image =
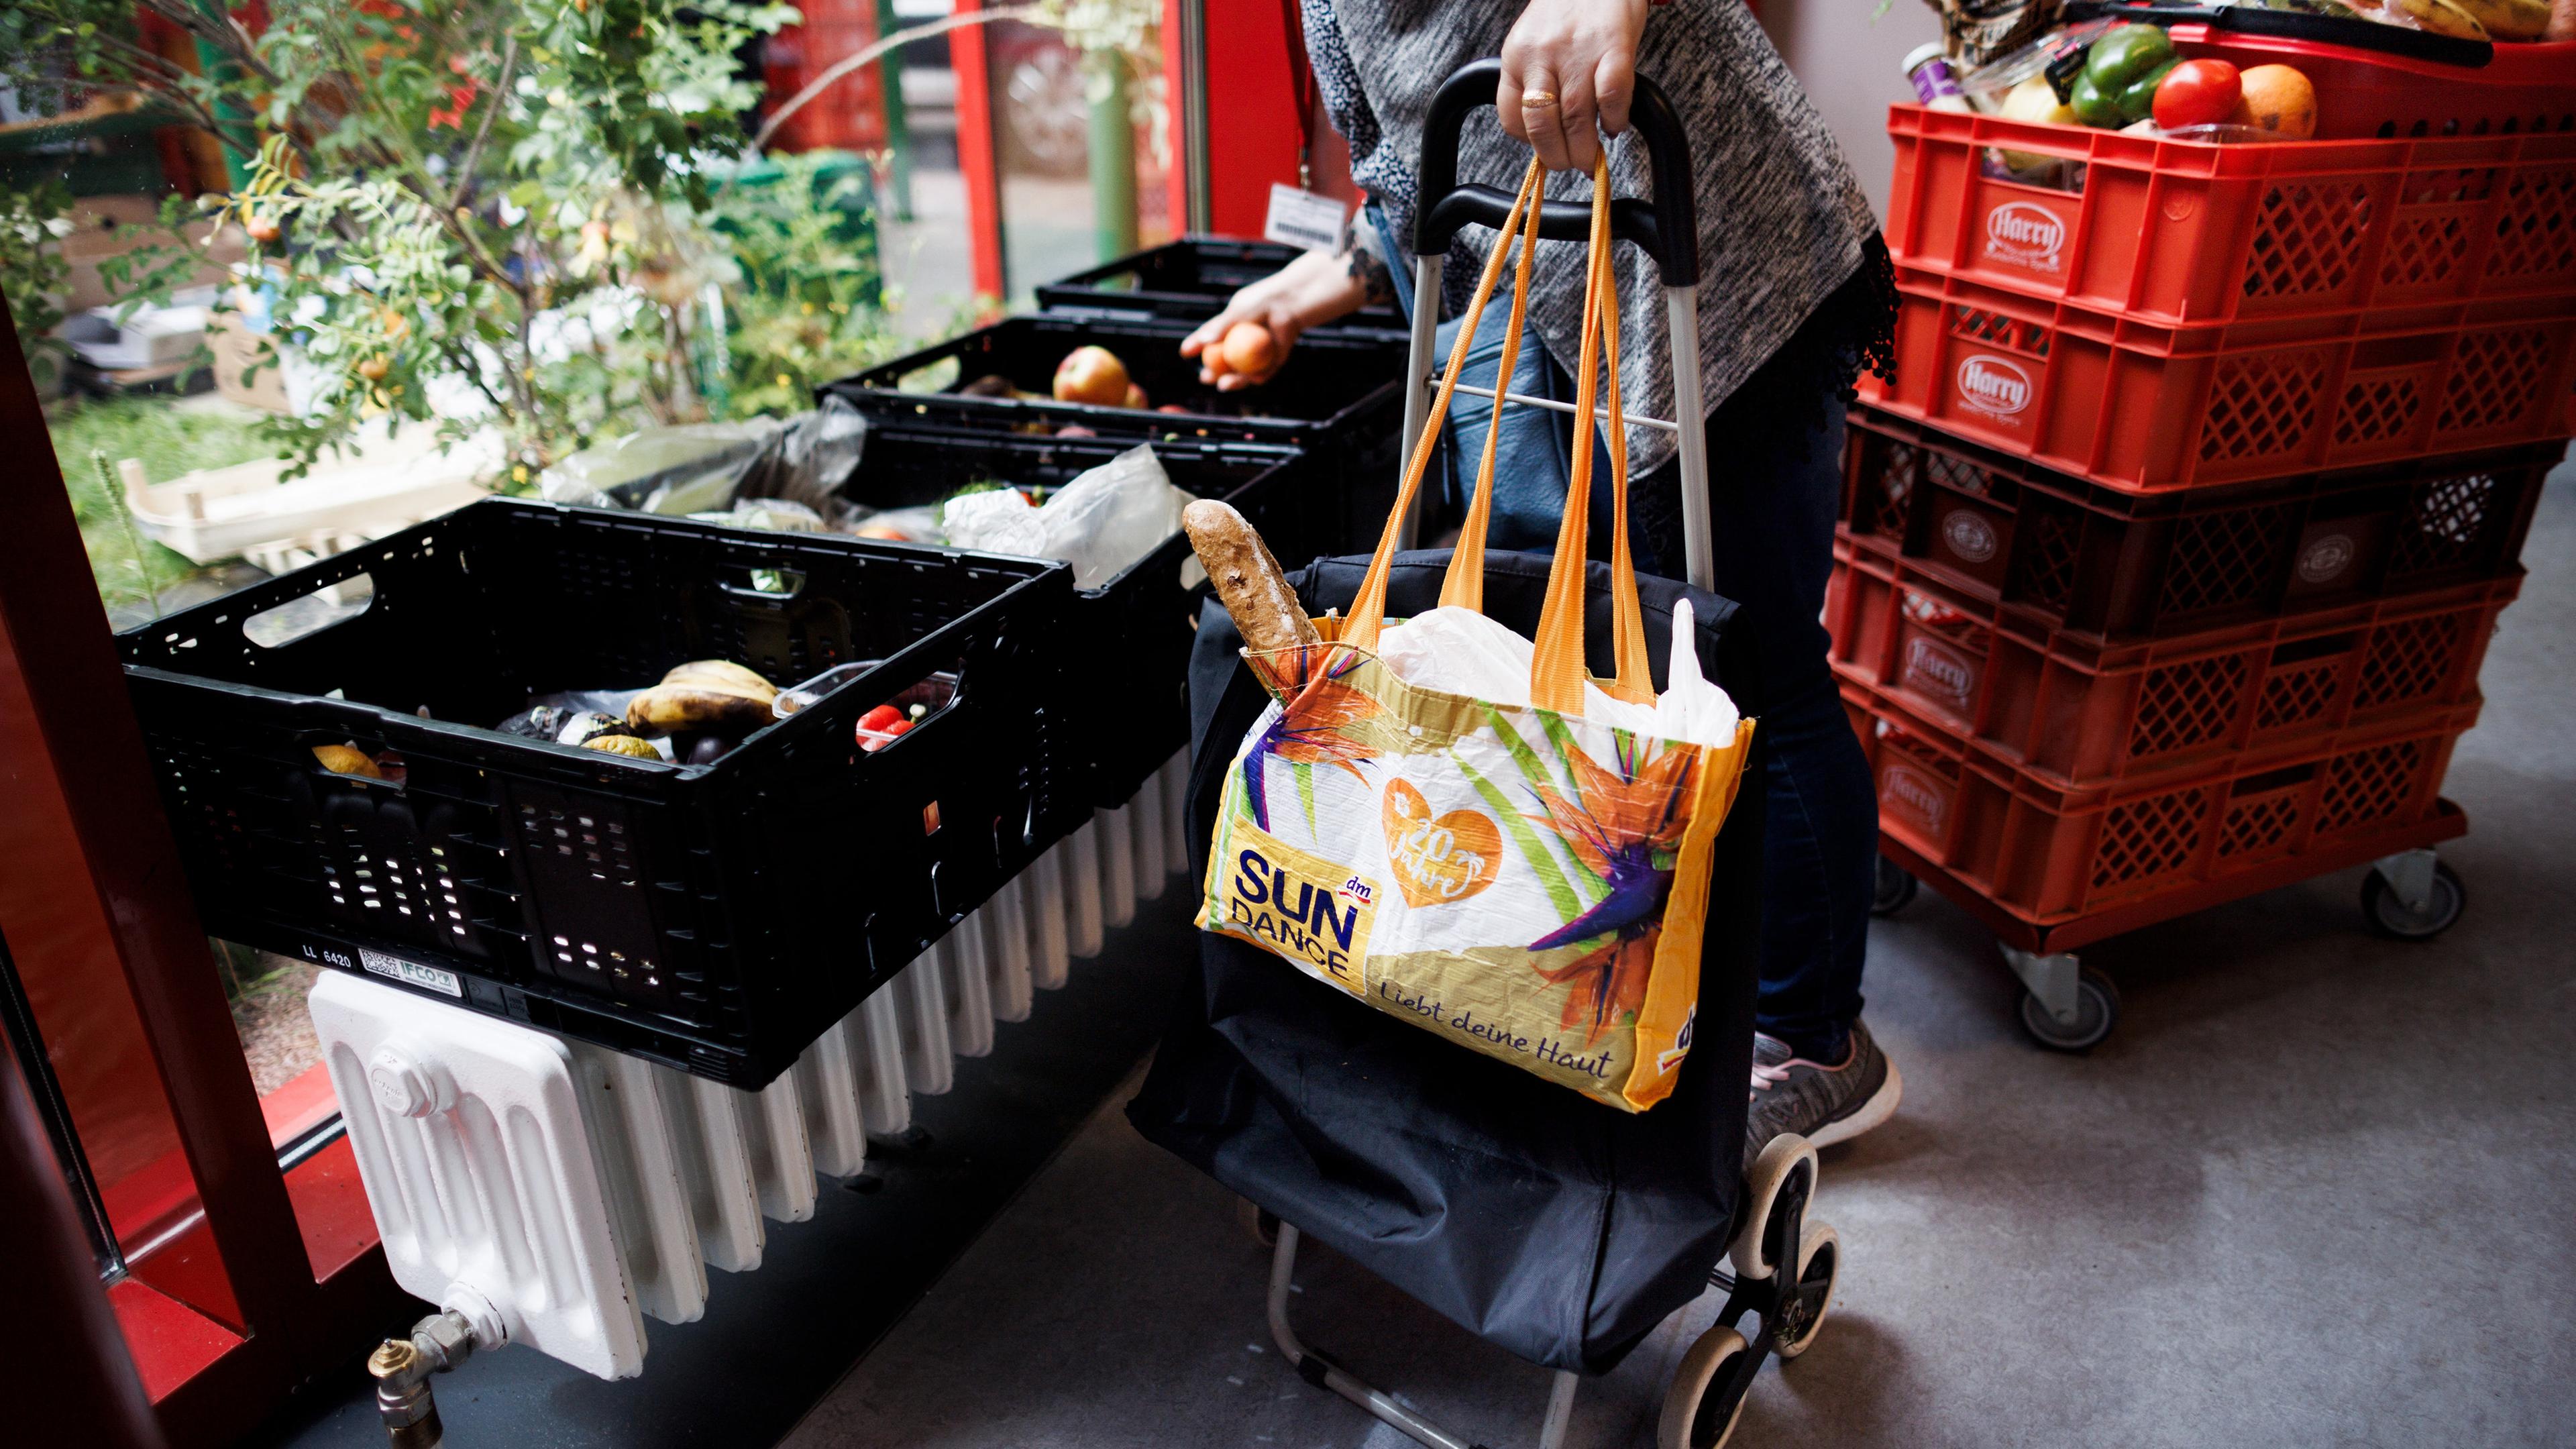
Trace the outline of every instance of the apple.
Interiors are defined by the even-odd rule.
[[[1131,383],[1123,361],[1106,349],[1093,344],[1074,349],[1061,361],[1053,376],[1052,391],[1056,400],[1112,407],[1124,406]]]

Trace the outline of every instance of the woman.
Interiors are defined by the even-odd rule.
[[[1623,138],[1636,73],[1652,75],[1680,115],[1692,143],[1703,281],[1697,291],[1718,591],[1746,607],[1765,679],[1759,714],[1768,751],[1763,965],[1745,1161],[1778,1132],[1799,1132],[1821,1145],[1859,1135],[1894,1112],[1902,1080],[1858,1019],[1877,826],[1873,783],[1828,669],[1821,615],[1841,480],[1844,397],[1864,358],[1884,359],[1894,298],[1874,220],[1838,150],[1741,0],[1532,0],[1521,10],[1429,0],[1302,0],[1307,49],[1327,111],[1351,147],[1353,178],[1369,192],[1369,221],[1339,253],[1314,253],[1240,292],[1180,349],[1196,357],[1238,320],[1261,320],[1283,343],[1374,300],[1461,307],[1492,235],[1480,229],[1453,245],[1447,299],[1413,299],[1390,239],[1411,237],[1421,125],[1438,84],[1463,64],[1500,51],[1497,116],[1472,118],[1460,143],[1459,177],[1511,187],[1533,149],[1551,171],[1551,197],[1583,198],[1606,131],[1617,192],[1646,194],[1643,147]],[[1564,414],[1518,407],[1503,414],[1491,546],[1547,549],[1555,536],[1571,442]],[[1541,246],[1528,315],[1540,347],[1524,348],[1510,391],[1569,399],[1584,287],[1580,247]],[[1659,278],[1635,248],[1620,249],[1621,376],[1631,414],[1670,418],[1673,387]],[[1680,575],[1678,477],[1669,433],[1641,428],[1630,434],[1631,510],[1642,570]],[[1453,399],[1452,457],[1477,457],[1492,405],[1462,394]],[[1492,305],[1472,349],[1466,379],[1492,387],[1507,309]],[[1265,379],[1205,375],[1229,390]]]

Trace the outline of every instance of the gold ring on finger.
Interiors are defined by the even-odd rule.
[[[1559,98],[1555,92],[1544,90],[1532,90],[1524,93],[1520,103],[1523,110],[1553,108],[1558,105]]]

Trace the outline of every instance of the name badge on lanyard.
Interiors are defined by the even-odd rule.
[[[1347,228],[1345,206],[1341,201],[1282,183],[1272,183],[1263,235],[1265,239],[1313,251],[1338,251]]]

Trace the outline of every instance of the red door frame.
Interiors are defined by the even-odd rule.
[[[979,297],[998,303],[1004,296],[1005,282],[1000,185],[986,28],[985,24],[964,25],[948,32],[961,179],[964,185],[973,285]],[[984,10],[983,0],[952,0],[952,14],[966,14]]]
[[[283,1175],[177,857],[107,623],[11,320],[0,307],[0,434],[28,464],[0,496],[0,923],[81,1134],[128,1131],[172,1144],[166,1179],[192,1183],[197,1210],[148,1243],[129,1244],[129,1275],[106,1292],[169,1442],[184,1446],[229,1443],[316,1371],[354,1359],[405,1309],[384,1264],[343,1143]]]

